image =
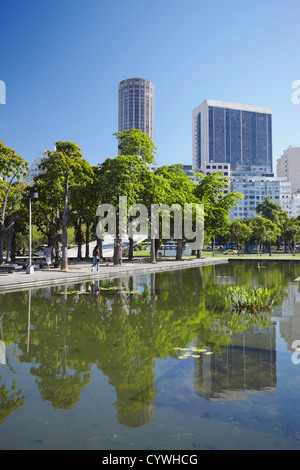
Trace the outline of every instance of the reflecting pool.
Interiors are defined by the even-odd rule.
[[[299,275],[300,265],[292,262],[254,262],[238,260],[227,264],[129,277],[114,280],[89,282],[0,294],[0,449],[57,449],[154,450],[249,449],[300,449],[300,349],[300,302],[299,283],[293,281]],[[235,285],[268,286],[275,304],[271,312],[247,317],[235,314],[225,306],[227,288]]]

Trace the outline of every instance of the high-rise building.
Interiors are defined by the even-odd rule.
[[[148,80],[140,78],[131,78],[122,80],[119,84],[118,111],[118,129],[120,132],[134,128],[141,130],[143,132],[154,141],[154,84]]]
[[[286,177],[291,184],[291,188],[292,194],[294,194],[300,191],[300,147],[292,147],[290,146],[277,161],[277,177]]]
[[[233,172],[240,165],[268,165],[271,172],[272,170],[272,112],[270,108],[230,103],[226,102],[210,100],[206,100],[192,111],[193,130],[192,140],[193,154],[193,158],[192,163],[194,171],[202,170],[205,164],[210,163],[225,163],[229,164]]]
[[[37,157],[39,158],[35,158],[31,166],[30,167],[26,177],[24,179],[27,184],[32,184],[35,176],[37,176],[41,171],[39,168],[40,163],[41,165],[42,159],[41,157]]]
[[[275,178],[273,174],[269,173],[269,165],[263,166],[258,166],[247,165],[243,166],[240,166],[239,170],[231,172],[231,177],[230,190],[242,193],[245,198],[238,202],[238,206],[233,206],[230,216],[231,221],[237,218],[251,218],[257,216],[256,207],[258,203],[263,202],[265,197],[269,197],[274,202],[279,204],[284,211],[286,211],[289,217],[291,216],[291,184],[287,180],[287,178]]]

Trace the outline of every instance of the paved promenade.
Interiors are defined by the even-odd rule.
[[[224,264],[228,263],[228,258],[213,258],[193,259],[188,259],[181,261],[176,261],[175,259],[167,260],[159,260],[154,264],[149,263],[148,260],[139,260],[137,259],[132,262],[124,261],[122,266],[115,266],[111,263],[102,263],[99,267],[99,272],[91,272],[92,262],[70,263],[67,272],[52,268],[48,271],[45,269],[37,269],[33,274],[27,274],[26,270],[20,269],[11,274],[5,273],[0,273],[0,292],[8,292],[52,285],[71,283],[99,279],[117,278],[137,274],[147,274],[157,272],[184,269],[197,267],[216,264]]]

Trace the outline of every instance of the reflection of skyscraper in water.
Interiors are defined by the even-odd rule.
[[[219,354],[207,355],[202,354],[199,359],[194,359],[194,385],[198,394],[209,400],[222,400],[230,401],[246,399],[248,394],[260,391],[269,392],[275,391],[277,384],[276,362],[275,339],[275,326],[271,325],[268,329],[260,330],[256,331],[253,327],[241,333],[232,335],[232,345],[224,347],[223,352]]]
[[[280,335],[286,341],[288,351],[293,349],[292,345],[294,341],[300,341],[300,302],[299,281],[298,283],[289,284],[287,298],[279,309],[280,317],[278,318],[279,324]]]
[[[131,427],[138,427],[151,422],[154,418],[154,398],[155,394],[154,377],[154,368],[152,362],[148,364],[137,358],[133,359],[135,364],[127,375],[122,376],[122,383],[113,382],[117,395],[117,400],[114,405],[118,411],[117,415],[119,423]]]
[[[4,341],[0,340],[0,365],[2,364],[6,364],[6,349]]]

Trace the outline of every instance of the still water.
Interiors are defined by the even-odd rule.
[[[300,301],[299,284],[293,280],[300,274],[300,265],[289,262],[234,262],[228,264],[123,278],[115,281],[90,282],[10,293],[0,294],[0,449],[83,449],[130,450],[270,449],[300,449],[300,354],[295,349],[300,343]],[[236,318],[223,306],[227,287],[237,285],[269,286],[274,300],[273,312],[263,320]]]

